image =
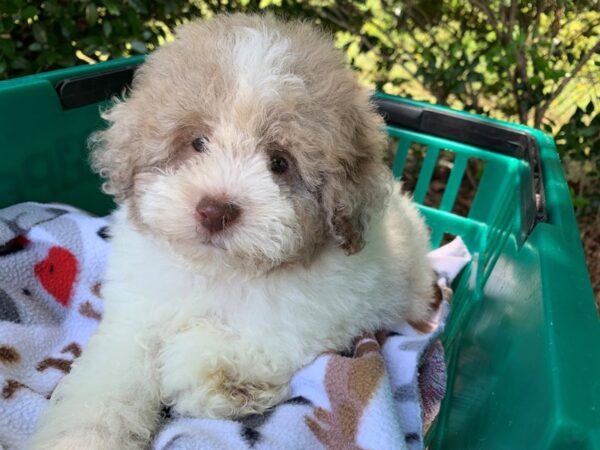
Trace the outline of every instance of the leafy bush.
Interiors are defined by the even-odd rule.
[[[197,12],[197,8],[190,3],[181,1],[113,0],[86,1],[54,0],[35,1],[25,0],[3,0],[0,9],[0,79],[7,78],[95,61],[105,58],[146,52],[162,42],[170,33],[169,29]]]

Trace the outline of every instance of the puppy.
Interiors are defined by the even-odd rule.
[[[118,201],[104,292],[105,318],[79,360],[57,388],[32,444],[33,449],[141,449],[149,444],[162,404],[170,405],[176,412],[192,416],[233,418],[261,412],[285,399],[292,374],[323,352],[345,350],[359,333],[385,328],[405,318],[423,328],[431,318],[433,272],[427,260],[428,236],[424,223],[409,198],[401,194],[383,160],[386,144],[384,123],[329,38],[304,23],[284,23],[268,17],[232,15],[184,26],[173,43],[157,50],[137,72],[130,95],[103,114],[110,126],[92,137],[92,167],[107,180],[102,187]]]

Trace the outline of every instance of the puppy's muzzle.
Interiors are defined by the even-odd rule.
[[[241,208],[232,202],[219,200],[209,197],[205,197],[196,205],[196,216],[198,221],[203,228],[212,233],[223,231],[237,221],[241,213]]]

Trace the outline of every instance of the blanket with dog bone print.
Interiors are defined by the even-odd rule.
[[[421,334],[405,323],[376,334],[357,337],[352,354],[324,354],[296,374],[292,381],[292,397],[265,414],[243,418],[237,421],[176,417],[165,410],[162,424],[152,444],[153,450],[232,449],[422,449],[425,431],[436,415],[445,391],[445,369],[442,346],[437,338],[443,327],[449,304],[445,301],[440,304],[438,328],[429,334]],[[35,429],[38,417],[55,387],[83,350],[87,341],[101,320],[103,311],[100,289],[109,244],[108,237],[109,219],[93,217],[69,206],[25,203],[0,210],[0,440],[0,449],[21,450]],[[458,239],[430,254],[445,300],[451,294],[448,285],[470,258],[462,241]]]

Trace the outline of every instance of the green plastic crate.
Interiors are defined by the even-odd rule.
[[[437,247],[445,234],[462,236],[474,258],[454,284],[455,293],[449,322],[444,336],[449,372],[448,391],[439,416],[427,438],[431,449],[600,449],[600,328],[568,189],[552,138],[539,131],[423,103],[377,94],[376,99],[388,120],[388,132],[398,143],[393,165],[394,174],[401,177],[410,147],[426,149],[413,195],[432,230],[432,244]],[[98,113],[104,97],[121,89],[141,58],[133,58],[35,75],[0,83],[0,207],[24,201],[63,202],[103,215],[112,207],[111,200],[99,192],[99,181],[88,169],[85,141],[91,131],[103,125]],[[469,158],[486,162],[469,211],[464,217],[452,212]],[[440,205],[423,205],[440,152],[453,152],[453,164]]]

